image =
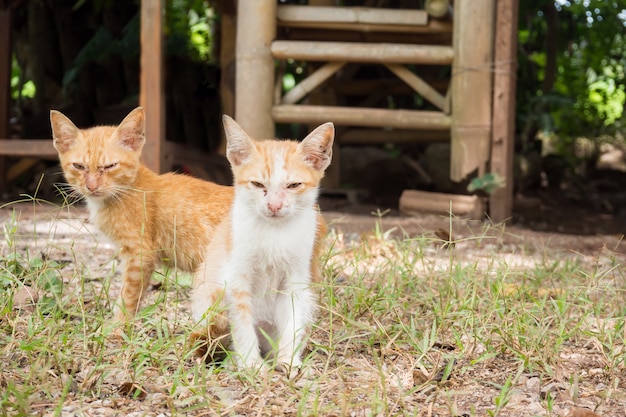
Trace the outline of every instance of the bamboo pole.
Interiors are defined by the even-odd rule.
[[[274,41],[271,47],[272,54],[275,58],[284,60],[289,59],[312,61],[344,61],[366,63],[378,63],[382,64],[395,63],[408,63],[430,65],[448,65],[452,63],[454,56],[453,48],[448,46],[389,44],[377,44],[342,42],[289,41]]]
[[[422,10],[370,8],[366,7],[330,7],[312,6],[285,5],[277,7],[277,19],[279,24],[283,25],[287,25],[291,23],[307,23],[314,26],[317,23],[353,24],[388,25],[393,26],[398,25],[414,26],[412,25],[426,25],[428,22],[428,15],[426,11]]]
[[[499,223],[508,219],[512,216],[513,194],[513,171],[515,120],[515,107],[517,46],[518,0],[512,0],[504,2],[497,2],[497,21],[496,30],[495,61],[497,65],[495,73],[493,98],[494,102],[491,159],[491,170],[506,179],[504,187],[495,190],[490,197],[490,216],[493,222]]]
[[[420,77],[412,72],[404,66],[399,64],[386,64],[386,67],[406,83],[424,98],[443,111],[445,108],[445,97],[440,94]]]
[[[484,174],[489,155],[491,137],[492,75],[493,37],[495,0],[474,0],[470,2],[456,2],[454,21],[454,48],[455,56],[452,71],[452,95],[451,99],[453,120],[451,142],[451,180],[461,181],[477,169],[479,175]]]
[[[166,161],[164,149],[165,135],[165,103],[163,83],[163,20],[164,0],[142,0],[140,14],[141,19],[140,84],[140,93],[139,102],[145,112],[145,127],[146,141],[142,155],[143,162],[151,169],[158,173],[165,170]]]
[[[269,138],[274,136],[274,122],[271,116],[271,110],[273,103],[274,73],[274,62],[270,50],[270,46],[276,35],[276,0],[238,0],[237,24],[236,57],[236,121],[254,138]]]
[[[321,67],[299,83],[290,91],[284,95],[281,101],[281,104],[295,104],[301,99],[325,81],[334,74],[346,64],[346,62],[330,62]]]
[[[421,129],[446,130],[450,128],[451,121],[449,117],[440,112],[431,111],[397,110],[370,108],[355,108],[332,106],[288,105],[279,105],[273,107],[272,116],[276,122],[287,123],[301,123],[318,124],[331,120],[337,125],[348,125],[372,127],[385,127],[405,129]]]

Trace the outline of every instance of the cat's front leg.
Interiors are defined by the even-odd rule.
[[[287,291],[282,292],[277,300],[275,314],[275,321],[279,331],[278,349],[276,357],[277,368],[288,372],[295,368],[299,368],[302,364],[301,354],[305,344],[305,338],[307,330],[311,323],[314,310],[314,296],[311,290],[306,285],[297,285]]]
[[[256,334],[251,291],[247,288],[230,288],[227,292],[228,298],[227,302],[229,307],[229,317],[231,325],[231,335],[236,358],[237,366],[241,369],[258,369],[262,366],[263,362],[260,352],[260,345]]]
[[[150,279],[152,273],[155,267],[155,261],[152,255],[147,251],[137,251],[122,249],[120,256],[124,264],[124,268],[122,280],[122,288],[114,308],[114,323],[123,323],[131,319],[137,312],[141,301],[145,295]]]

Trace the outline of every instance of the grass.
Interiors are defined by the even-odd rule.
[[[319,286],[320,310],[308,344],[303,375],[290,380],[278,373],[262,378],[246,372],[236,372],[229,366],[208,365],[194,355],[188,340],[192,325],[186,312],[190,278],[170,272],[160,278],[123,342],[108,337],[111,304],[120,286],[114,249],[99,241],[74,214],[59,210],[22,219],[17,212],[3,221],[5,238],[0,250],[0,414],[5,415],[299,415],[548,416],[564,415],[573,407],[589,408],[604,416],[623,415],[626,408],[625,290],[624,251],[619,246],[586,255],[540,248],[510,237],[502,226],[489,226],[470,232],[462,221],[450,219],[450,233],[458,239],[443,240],[428,233],[409,237],[397,229],[383,229],[379,221],[371,231],[358,237],[332,230],[324,260],[325,282]],[[22,298],[26,287],[40,295],[36,303]],[[58,224],[67,226],[72,232],[59,232]]]

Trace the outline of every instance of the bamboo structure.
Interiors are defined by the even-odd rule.
[[[377,44],[342,42],[280,41],[274,41],[271,47],[271,52],[274,58],[282,60],[291,59],[310,61],[346,61],[360,63],[407,63],[429,65],[450,65],[454,58],[453,47],[432,45],[419,45],[389,44],[381,43]]]
[[[307,6],[279,5],[277,0],[238,0],[236,13],[230,1],[224,0],[221,8],[228,7],[231,13],[222,13],[221,86],[224,112],[233,115],[254,138],[274,137],[274,123],[299,123],[313,125],[331,120],[338,126],[336,144],[451,142],[451,178],[457,182],[474,173],[482,174],[489,170],[506,178],[506,187],[495,192],[489,201],[492,219],[500,221],[510,217],[512,200],[512,164],[516,13],[519,0],[489,0],[455,1],[453,11],[450,0],[426,0],[423,11],[356,7],[333,7],[333,0],[310,0]],[[175,157],[202,164],[204,155],[166,141],[163,87],[163,15],[165,0],[142,0],[141,5],[141,59],[140,104],[145,108],[147,142],[143,153],[145,163],[158,172],[170,169]],[[50,140],[7,140],[9,83],[1,83],[10,72],[9,12],[3,7],[0,14],[0,154],[22,157],[57,158]],[[283,68],[288,60],[317,62],[309,66],[308,76],[283,96],[276,71],[276,60]],[[411,95],[415,93],[433,105],[435,111],[377,108],[387,95]],[[465,201],[447,195],[437,200],[433,194],[419,195],[408,193],[400,202],[406,213],[425,207],[419,200],[434,201],[431,208],[447,211],[450,201],[457,206]],[[350,78],[360,64],[379,65],[387,68],[382,79]],[[467,211],[481,217],[484,210],[483,202],[469,202]],[[434,79],[442,72],[432,66],[451,67],[451,80]],[[361,107],[342,107],[340,97]],[[15,169],[32,163],[26,160]]]
[[[441,112],[427,111],[379,109],[370,108],[366,109],[360,108],[332,106],[292,105],[279,105],[273,107],[271,115],[276,122],[287,123],[293,123],[297,122],[311,124],[325,123],[330,117],[336,125],[351,125],[377,127],[383,125],[388,127],[406,129],[419,129],[448,130],[451,125],[451,118]]]
[[[235,115],[238,122],[253,138],[269,138],[274,136],[274,122],[270,112],[273,102],[274,74],[274,62],[270,49],[271,44],[276,35],[276,0],[238,0],[237,24],[236,57],[236,94]]]
[[[415,90],[419,94],[443,111],[446,107],[446,98],[438,92],[420,77],[409,70],[405,66],[394,64],[386,64],[386,67]]]
[[[418,25],[426,25],[428,21],[427,13],[422,10],[406,10],[360,7],[325,7],[321,6],[315,7],[291,5],[284,5],[277,8],[277,18],[280,25],[291,27],[299,27],[352,30],[371,30],[404,32]]]
[[[282,97],[281,104],[292,104],[296,103],[343,67],[347,63],[344,61],[342,62],[331,62],[323,66],[308,77],[299,83],[290,91]]]
[[[456,2],[454,24],[454,61],[451,80],[453,121],[451,136],[451,180],[460,181],[476,170],[480,176],[484,174],[489,157],[491,136],[492,96],[492,81],[494,0],[474,0],[470,2]]]

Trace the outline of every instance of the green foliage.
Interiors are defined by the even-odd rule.
[[[11,96],[13,99],[17,99],[21,97],[33,98],[35,96],[36,90],[35,84],[30,80],[25,80],[25,75],[14,56],[13,55],[12,63],[10,84],[11,88]]]
[[[15,216],[9,222],[5,223],[3,227],[5,241],[10,251],[7,255],[0,257],[0,292],[7,300],[9,294],[13,294],[18,287],[29,286],[42,295],[39,299],[38,307],[43,314],[52,313],[59,305],[60,298],[63,292],[63,281],[59,271],[62,265],[57,262],[43,259],[38,257],[30,259],[27,254],[19,252],[15,246],[15,238],[17,229]]]
[[[166,49],[169,54],[178,55],[185,55],[197,60],[210,60],[211,46],[212,41],[211,28],[215,21],[215,16],[212,9],[206,0],[175,0],[166,2],[166,20],[165,24],[166,42]]]
[[[604,135],[613,135],[622,129],[624,122],[624,108],[626,101],[626,12],[615,0],[522,0],[520,4],[518,94],[518,129],[522,133],[523,147],[528,146],[538,132],[555,136],[560,143],[557,147],[564,156],[574,156],[573,145],[577,137],[595,138]]]
[[[503,177],[496,173],[487,173],[483,175],[484,176],[473,178],[466,189],[470,192],[483,191],[488,194],[492,193],[497,189],[502,187],[505,185],[505,181]]]

